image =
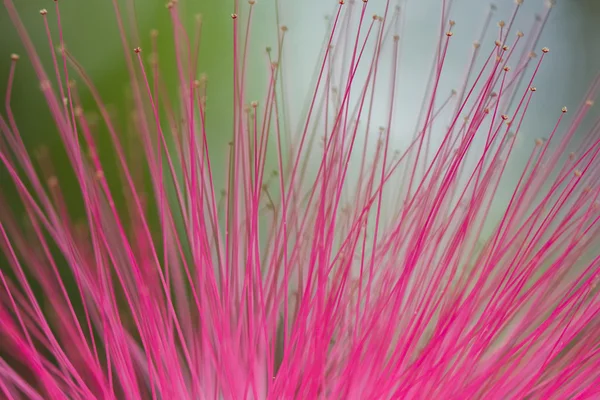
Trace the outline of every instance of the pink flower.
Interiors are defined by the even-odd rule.
[[[73,177],[54,176],[49,154],[32,155],[24,143],[9,102],[19,56],[12,57],[5,113],[0,116],[0,160],[27,215],[23,223],[0,196],[0,244],[5,261],[0,272],[1,393],[7,399],[315,399],[583,399],[600,397],[600,292],[597,286],[600,269],[599,222],[600,131],[598,121],[580,141],[575,134],[592,106],[600,85],[597,78],[569,121],[566,108],[555,111],[556,127],[530,145],[520,140],[522,124],[538,93],[534,80],[550,52],[536,44],[545,20],[537,21],[527,33],[516,32],[512,19],[498,24],[496,43],[475,42],[459,88],[448,93],[440,89],[454,26],[445,1],[430,81],[414,133],[399,118],[398,101],[408,101],[399,87],[401,10],[389,4],[371,19],[368,1],[340,1],[329,21],[330,28],[298,130],[290,128],[289,92],[282,53],[288,28],[281,26],[275,48],[266,50],[268,82],[261,101],[252,101],[247,67],[254,0],[231,15],[234,60],[233,131],[225,162],[208,149],[206,120],[211,118],[209,80],[196,70],[197,34],[184,31],[176,0],[166,5],[173,21],[180,99],[172,105],[164,94],[160,63],[151,50],[139,49],[123,27],[121,11],[114,0],[132,84],[134,145],[104,104],[94,83],[68,50],[63,39],[58,2],[52,12],[41,10],[51,47],[59,47],[49,66],[43,66],[11,1],[5,0],[6,8],[26,48],[73,170]],[[75,221],[60,186],[75,179],[86,220]],[[118,174],[105,174],[108,160],[98,155],[98,134],[105,130],[111,138]],[[524,147],[529,150],[516,181],[500,184]],[[84,109],[79,94],[86,91],[95,99],[95,109]],[[402,136],[408,144],[396,149],[391,138]],[[490,217],[492,208],[503,207],[499,219]],[[384,115],[383,127],[377,128],[375,114]],[[88,111],[98,111],[99,119],[93,122]],[[58,34],[49,27],[58,17]]]

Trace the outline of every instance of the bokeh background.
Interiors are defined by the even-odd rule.
[[[600,0],[557,0],[538,47],[548,46],[552,51],[535,81],[540,93],[533,102],[522,130],[524,139],[521,156],[528,154],[534,138],[547,136],[555,123],[560,108],[565,105],[573,109],[578,105],[590,82],[600,70],[600,55],[597,44],[600,40]],[[248,100],[263,99],[268,73],[264,48],[268,46],[276,47],[278,30],[275,9],[279,4],[279,22],[289,28],[284,59],[286,94],[293,129],[301,119],[314,69],[318,62],[327,28],[326,15],[331,15],[337,6],[337,0],[257,0],[253,22],[249,70]],[[66,46],[91,76],[119,126],[126,132],[129,116],[127,111],[131,101],[128,89],[128,78],[112,0],[59,0]],[[193,30],[195,14],[203,14],[202,45],[199,72],[206,73],[209,79],[208,132],[212,158],[217,164],[224,163],[232,128],[232,34],[230,14],[233,10],[233,0],[179,0],[185,24]],[[415,125],[437,39],[441,0],[401,0],[405,14],[400,69],[396,124],[392,146],[400,148],[408,142]],[[70,170],[59,139],[39,89],[39,84],[27,59],[21,42],[5,9],[0,7],[0,94],[5,92],[11,52],[23,55],[18,65],[11,103],[24,141],[31,150],[47,147],[58,176],[67,176]],[[172,26],[163,0],[117,0],[124,15],[129,10],[136,18],[126,20],[129,29],[135,24],[141,40],[131,45],[149,49],[151,29],[159,30],[159,55],[162,76],[175,97],[177,88],[176,65],[174,61]],[[489,7],[489,2],[477,0],[455,0],[450,17],[456,21],[455,32],[445,65],[441,91],[448,91],[460,82],[473,40],[477,39]],[[46,7],[56,43],[58,39],[53,0],[13,0],[46,67],[51,72],[50,52],[39,10]],[[514,27],[527,32],[536,14],[543,12],[545,0],[525,0]],[[492,21],[507,20],[514,6],[514,0],[495,0],[497,9]],[[386,0],[369,0],[369,13],[382,13]],[[111,152],[108,136],[99,133],[100,152]],[[386,112],[376,112],[373,126],[383,125]],[[67,193],[79,190],[66,180],[60,185]],[[0,185],[5,188],[9,176],[0,168]],[[93,105],[91,97],[82,89],[84,107]],[[107,175],[114,173],[109,162],[105,171]],[[4,111],[4,98],[2,94],[0,110]],[[589,118],[584,126],[590,126],[593,118]],[[495,37],[488,35],[485,40],[493,41]]]
[[[543,32],[535,48],[539,56],[542,47],[550,47],[534,82],[537,90],[518,135],[516,144],[493,203],[482,241],[502,216],[537,138],[546,138],[551,134],[564,105],[571,111],[565,116],[553,143],[557,144],[566,132],[593,79],[600,73],[600,52],[596,51],[600,37],[600,0],[557,0],[551,10]],[[402,9],[403,28],[400,34],[400,57],[394,117],[390,132],[392,149],[405,149],[412,140],[418,121],[438,39],[442,0],[404,0],[399,2]],[[300,121],[306,100],[306,81],[310,79],[321,54],[321,43],[327,34],[330,21],[337,8],[337,1],[309,0],[300,1],[282,0],[282,19],[291,25],[286,44],[295,51],[286,55],[286,73],[288,77],[301,77],[286,81],[291,109]],[[508,24],[515,7],[515,0],[482,1],[478,0],[453,0],[448,18],[456,22],[445,61],[439,88],[438,106],[452,89],[459,89],[473,50],[472,42],[478,40],[491,5],[495,6],[488,32],[481,41],[478,67],[498,36],[497,22],[503,20]],[[379,96],[375,103],[371,131],[387,124],[388,97],[389,89],[385,87],[391,72],[391,46],[381,56],[379,72]],[[530,35],[536,16],[544,17],[549,4],[547,0],[523,0],[511,31],[522,30],[526,36]],[[597,103],[591,110],[574,137],[573,147],[590,132],[592,126],[600,116],[600,108]],[[369,0],[367,18],[373,13],[383,14],[386,0]],[[449,116],[433,130],[434,141],[441,142],[446,124],[451,120]],[[532,61],[524,75],[519,97],[535,67],[538,59]],[[373,133],[371,147],[374,152],[377,135]],[[519,50],[516,59],[509,64],[515,69]],[[514,33],[509,36],[509,45],[514,39]]]

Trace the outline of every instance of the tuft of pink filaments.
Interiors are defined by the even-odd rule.
[[[391,138],[407,134],[396,109],[405,94],[397,90],[402,10],[390,3],[371,19],[368,2],[337,2],[299,131],[289,130],[289,97],[281,56],[288,28],[279,28],[276,48],[266,50],[268,83],[262,100],[254,101],[246,91],[253,0],[226,16],[233,31],[233,130],[227,158],[218,168],[209,156],[206,119],[210,118],[209,79],[197,71],[201,21],[189,36],[182,26],[177,1],[166,5],[172,20],[180,102],[169,103],[157,58],[132,44],[137,36],[127,32],[117,0],[113,0],[131,80],[133,124],[138,151],[132,158],[122,143],[126,135],[104,103],[92,81],[64,44],[59,6],[40,12],[53,54],[49,72],[45,70],[11,0],[3,2],[22,39],[76,179],[85,221],[74,220],[47,153],[33,157],[25,146],[10,105],[12,82],[24,57],[12,56],[5,111],[0,117],[0,158],[25,211],[26,220],[9,209],[7,198],[0,196],[0,244],[4,256],[0,277],[0,391],[5,399],[588,399],[600,397],[600,259],[599,232],[600,120],[581,138],[575,135],[591,108],[600,85],[597,78],[569,123],[566,108],[556,110],[556,128],[525,144],[519,131],[537,91],[534,78],[550,53],[536,44],[551,7],[523,34],[512,27],[521,2],[517,1],[510,22],[498,24],[497,42],[475,41],[459,90],[443,94],[439,88],[454,25],[443,1],[438,43],[418,127],[403,149],[394,150]],[[498,220],[490,217],[518,148],[531,148]],[[109,135],[119,174],[108,175],[97,149],[99,127]],[[99,118],[93,122],[80,101],[80,90],[92,95]],[[383,127],[374,125],[375,111],[387,116]],[[274,168],[267,168],[269,155],[277,155]],[[226,182],[216,181],[224,165]]]

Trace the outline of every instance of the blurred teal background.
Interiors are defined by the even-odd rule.
[[[543,32],[535,47],[539,55],[542,47],[547,46],[550,50],[536,76],[534,83],[538,90],[529,107],[508,166],[490,212],[490,230],[504,213],[536,138],[550,136],[560,114],[561,107],[565,106],[569,109],[556,136],[564,135],[594,78],[600,73],[600,53],[597,49],[600,41],[600,0],[557,0],[552,8]],[[439,35],[442,0],[401,0],[391,2],[392,6],[400,2],[403,28],[400,32],[400,57],[393,125],[391,129],[390,145],[392,149],[406,149],[411,142],[421,108]],[[296,121],[302,118],[297,111],[304,108],[306,83],[320,57],[318,42],[322,43],[328,28],[323,16],[335,16],[337,2],[328,0],[282,0],[282,19],[291,26],[285,44],[294,49],[293,54],[287,53],[285,73],[289,77],[302,77],[285,81],[289,91],[291,115]],[[453,0],[451,10],[447,18],[455,21],[454,32],[445,60],[439,87],[440,98],[462,85],[467,64],[471,58],[473,41],[478,40],[492,3],[496,6],[487,33],[481,42],[482,54],[492,48],[498,36],[498,21],[503,20],[508,23],[515,8],[515,0]],[[388,100],[387,77],[391,76],[392,51],[382,52],[379,71],[381,90],[374,103],[371,130],[387,124]],[[530,37],[536,15],[545,15],[549,0],[524,0],[514,21],[513,31],[522,30],[526,39]],[[575,135],[573,145],[585,137],[600,115],[600,104],[597,98],[596,104],[590,111]],[[369,0],[367,16],[385,11],[386,0]],[[444,123],[440,124],[432,130],[433,143],[440,143],[446,132]],[[375,151],[377,136],[372,135],[370,148]],[[525,76],[530,78],[535,62],[526,71]],[[356,74],[363,80],[367,73],[364,69]],[[483,65],[481,55],[476,70]],[[524,79],[522,84],[526,85],[529,79]],[[359,9],[363,2],[356,2]],[[515,36],[510,35],[511,44]]]

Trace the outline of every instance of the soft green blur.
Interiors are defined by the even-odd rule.
[[[140,146],[132,116],[133,104],[129,75],[125,56],[131,56],[136,70],[141,71],[132,50],[139,46],[146,68],[150,73],[151,31],[158,30],[157,44],[161,78],[168,92],[169,102],[178,117],[182,111],[179,102],[179,85],[172,22],[164,0],[118,0],[129,41],[128,48],[123,48],[112,0],[59,0],[61,21],[66,47],[90,77],[108,110],[123,146],[139,191],[151,194],[144,153]],[[37,168],[36,153],[46,148],[53,172],[38,170],[38,176],[43,180],[46,173],[57,177],[71,222],[81,224],[86,217],[79,187],[59,134],[40,89],[40,84],[21,41],[4,5],[0,5],[0,111],[6,119],[5,96],[12,52],[19,55],[10,104],[22,139]],[[193,42],[197,15],[202,14],[202,26],[197,78],[204,74],[208,77],[206,128],[216,190],[226,187],[227,156],[233,129],[233,45],[232,0],[179,0],[180,15],[190,37]],[[52,0],[12,0],[16,7],[57,94],[58,90],[51,54],[60,45],[55,4]],[[120,186],[125,182],[106,125],[99,119],[97,106],[88,90],[73,68],[69,68],[69,79],[75,79],[85,113],[99,122],[92,128],[102,166],[124,224],[128,226],[125,191]],[[269,28],[277,29],[268,5],[254,18],[247,68],[247,100],[263,100],[269,68],[264,51],[265,46],[275,46],[277,38],[270,34],[271,42],[266,41]],[[0,169],[0,194],[18,224],[24,224],[24,232],[29,232],[24,205],[6,168],[2,165]],[[62,278],[67,290],[74,295],[72,300],[77,313],[83,312],[71,274],[65,274]],[[50,48],[40,10],[46,8],[55,49]],[[149,202],[148,218],[151,229],[157,225],[156,205]],[[50,242],[51,251],[60,269],[67,267],[57,248]],[[12,276],[4,255],[0,253],[0,266],[5,274]],[[161,115],[166,137],[171,138],[163,108]],[[61,75],[64,81],[61,56],[56,51]],[[42,295],[41,289],[32,282],[34,293]],[[244,13],[240,25],[245,26],[248,15]],[[30,185],[22,171],[18,171],[26,184]],[[139,33],[139,41],[131,32],[135,30]],[[152,115],[148,115],[148,123],[153,124]],[[0,138],[0,145],[4,146],[4,140]],[[145,185],[138,180],[141,176]]]
[[[135,134],[131,124],[131,92],[129,88],[129,77],[112,0],[92,1],[61,0],[59,4],[66,47],[81,64],[92,79],[113,117],[128,153],[140,151],[137,147],[127,149],[127,144],[131,142],[127,136]],[[231,18],[232,1],[209,0],[205,1],[179,1],[180,13],[192,39],[196,15],[201,13],[203,22],[198,74],[206,73],[208,77],[207,131],[211,157],[217,170],[221,171],[226,158],[228,142],[232,135],[233,67],[233,34]],[[22,137],[31,154],[42,147],[49,148],[52,163],[71,212],[81,216],[82,209],[78,188],[58,134],[39,88],[39,83],[6,9],[2,6],[0,10],[0,61],[0,92],[4,93],[10,65],[10,53],[20,54],[13,88],[11,104]],[[129,51],[138,46],[142,47],[144,60],[148,61],[151,51],[150,33],[152,29],[158,30],[158,54],[162,78],[169,92],[171,105],[177,107],[178,78],[174,52],[172,23],[164,0],[119,0],[122,15],[128,30],[134,22],[139,33],[139,43],[130,34]],[[50,78],[55,82],[50,50],[39,9],[47,8],[55,48],[59,43],[59,39],[54,2],[47,0],[13,0]],[[104,125],[100,124],[97,129],[97,140],[106,175],[109,179],[118,175],[114,152]],[[77,81],[85,112],[96,112],[97,108],[82,82],[71,68],[69,77]],[[258,38],[251,46],[253,53],[264,46],[265,21],[261,20],[253,26],[253,37]],[[256,90],[266,81],[266,74],[249,73],[250,86]],[[13,186],[3,167],[0,172],[0,182],[2,189]],[[19,199],[12,193],[4,195],[9,197],[9,203],[19,209]],[[127,16],[134,3],[135,22]],[[217,186],[222,186],[223,176],[217,176]],[[250,61],[258,59],[263,57],[250,56]],[[251,65],[248,71],[258,71]],[[260,100],[260,89],[255,96]],[[1,101],[4,112],[4,94]]]
[[[123,55],[123,49],[111,0],[90,2],[64,0],[59,3],[66,46],[83,66],[99,89],[105,103],[124,111],[127,104],[128,75]],[[10,62],[10,53],[18,53],[23,57],[18,65],[12,99],[12,107],[18,119],[22,137],[28,141],[35,139],[52,146],[59,138],[48,131],[52,123],[39,90],[39,85],[15,29],[3,6],[0,12],[0,60],[0,73],[3,78],[1,88],[4,93]],[[182,4],[184,20],[191,33],[195,14],[203,13],[203,39],[201,48],[200,69],[222,84],[228,82],[231,68],[231,27],[227,1],[211,0],[188,5]],[[146,59],[150,51],[149,33],[153,28],[159,31],[159,57],[161,61],[161,73],[170,88],[174,89],[176,66],[174,61],[172,25],[163,0],[136,1],[135,11],[140,39],[138,44],[130,37],[130,47],[142,46]],[[31,0],[26,2],[14,1],[50,77],[54,77],[50,55],[50,51],[39,9],[47,8],[55,46],[58,46],[58,31],[53,1],[45,0]],[[126,14],[129,1],[119,0],[125,24],[131,22]],[[90,105],[90,99],[82,89],[84,105]],[[222,100],[218,92],[215,101]],[[225,95],[227,90],[218,90]]]

